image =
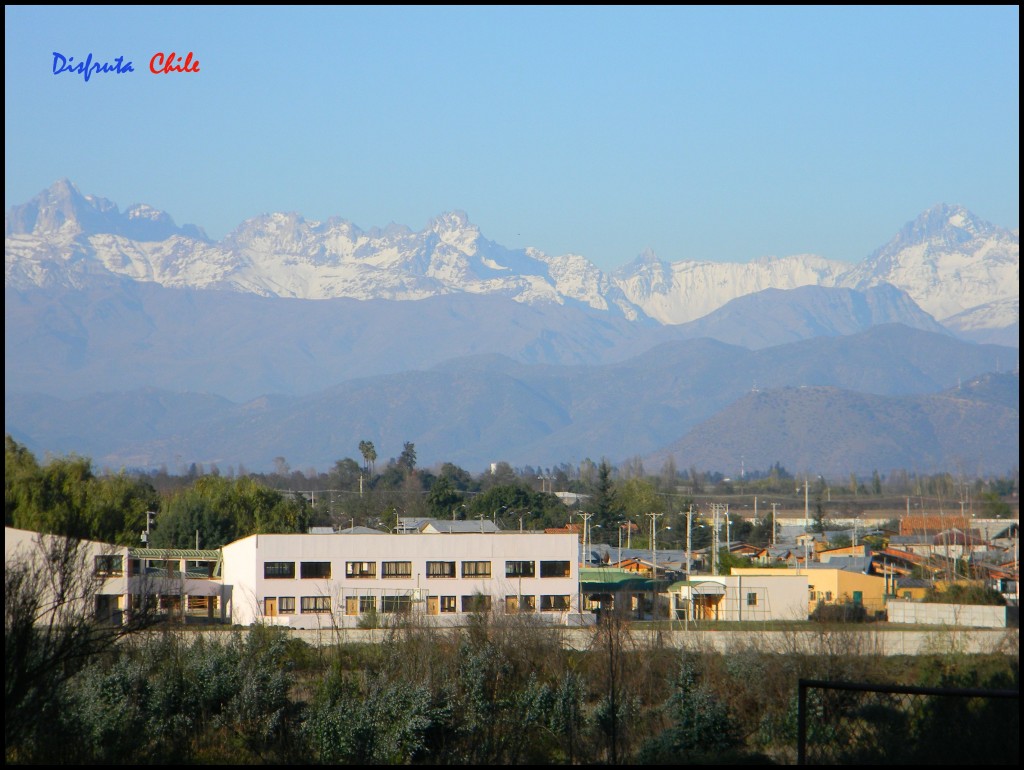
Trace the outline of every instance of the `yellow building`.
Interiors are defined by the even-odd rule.
[[[882,612],[885,607],[885,581],[883,577],[836,569],[816,567],[809,568],[787,569],[734,568],[730,572],[735,575],[799,574],[808,576],[808,613],[812,613],[819,603],[832,604],[854,603],[862,605],[868,613]]]

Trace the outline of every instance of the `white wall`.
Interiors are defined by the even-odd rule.
[[[777,575],[743,575],[715,576],[698,582],[705,583],[715,583],[725,587],[725,593],[718,606],[718,621],[806,620],[808,603],[808,578],[806,574],[797,575],[781,574]],[[676,609],[689,594],[687,587],[673,594],[673,617]],[[755,597],[751,605],[749,598],[750,594]]]
[[[961,605],[890,600],[887,604],[888,622],[899,623],[934,625],[950,625],[974,627],[999,628],[1006,626],[1006,608],[1002,606],[970,605]]]
[[[99,595],[121,597],[128,592],[128,548],[89,540],[80,540],[72,553],[75,585],[71,596],[66,597],[64,610],[91,617],[96,611],[95,597]],[[5,526],[5,564],[21,560],[27,561],[39,571],[42,582],[40,588],[44,591],[43,606],[49,605],[54,599],[54,565],[48,562],[47,551],[62,542],[66,542],[64,538]],[[96,557],[121,557],[121,574],[117,576],[101,577],[96,575]],[[123,598],[113,603],[120,609],[124,608]]]

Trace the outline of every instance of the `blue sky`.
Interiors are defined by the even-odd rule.
[[[487,237],[504,245],[583,254],[603,269],[619,268],[649,246],[662,258],[744,262],[760,256],[811,253],[849,262],[859,261],[935,203],[960,203],[995,224],[1016,229],[1019,222],[1019,7],[637,8],[69,8],[5,7],[5,206],[23,203],[62,176],[122,207],[144,201],[221,238],[245,219],[267,211],[296,211],[313,220],[338,215],[364,228],[396,222],[419,229],[440,212],[462,208]],[[136,69],[130,74],[53,75],[53,54],[110,61],[124,55]],[[172,50],[199,58],[199,73],[155,75],[147,72],[151,55]]]

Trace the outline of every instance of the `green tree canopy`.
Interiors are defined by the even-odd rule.
[[[51,459],[44,467],[38,464],[30,452],[7,435],[5,442],[5,523],[18,528],[79,538],[131,545],[138,544],[146,519],[146,510],[155,510],[158,504],[158,495],[148,481],[123,474],[95,476],[89,459],[73,455]]]
[[[159,547],[195,547],[197,531],[201,548],[217,548],[237,539],[254,534],[302,532],[308,527],[310,512],[305,499],[296,495],[287,496],[248,477],[231,480],[221,477],[205,476],[196,480],[192,488],[177,494],[170,499],[158,517],[152,544]]]
[[[450,477],[442,475],[435,480],[427,495],[427,502],[432,516],[439,518],[447,518],[456,514],[452,513],[462,505],[462,495],[455,487]],[[465,512],[462,517],[465,518]]]

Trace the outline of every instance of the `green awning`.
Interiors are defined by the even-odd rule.
[[[180,559],[200,561],[221,561],[221,550],[191,549],[133,548],[129,548],[129,557],[140,559]]]

